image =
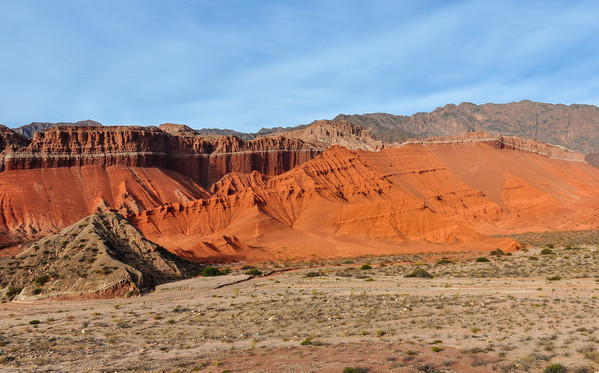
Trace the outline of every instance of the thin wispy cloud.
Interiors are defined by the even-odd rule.
[[[403,114],[432,110],[445,104],[466,101],[477,103],[517,101],[527,99],[546,102],[598,104],[599,78],[598,2],[590,1],[567,2],[393,1],[314,1],[292,2],[264,1],[112,1],[98,2],[68,1],[22,1],[3,4],[0,14],[0,40],[3,50],[1,61],[0,122],[13,127],[34,121],[72,121],[91,118],[106,124],[134,124],[155,125],[169,121],[200,127],[224,127],[251,132],[265,126],[301,124],[342,113],[388,112]]]

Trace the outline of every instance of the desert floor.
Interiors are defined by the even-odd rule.
[[[169,371],[244,372],[342,372],[346,366],[369,372],[432,372],[543,371],[549,364],[560,363],[572,372],[599,371],[599,250],[588,245],[580,248],[553,248],[542,255],[540,248],[521,251],[509,256],[485,255],[489,262],[476,262],[483,254],[459,255],[453,254],[405,255],[297,263],[271,263],[258,268],[268,276],[249,277],[239,265],[226,276],[196,278],[160,286],[155,291],[139,297],[124,299],[67,301],[48,300],[29,303],[0,303],[0,371]],[[405,278],[416,268],[427,270],[434,278]],[[372,269],[360,269],[367,263]]]

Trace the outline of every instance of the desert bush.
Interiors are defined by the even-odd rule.
[[[262,272],[256,268],[253,268],[245,272],[246,275],[257,276],[263,275],[262,274]]]
[[[301,346],[312,345],[313,343],[309,337],[306,338],[301,342],[300,343]]]
[[[34,280],[35,285],[40,287],[42,286],[49,281],[49,276],[46,274],[39,276]]]
[[[547,278],[548,281],[558,281],[562,279],[561,276],[559,276],[555,275],[557,276],[552,276]]]
[[[410,273],[406,275],[405,276],[405,277],[410,278],[433,278],[433,276],[427,271],[421,268],[416,268]]]
[[[246,264],[242,266],[241,269],[242,270],[248,270],[253,269],[256,267]]]
[[[546,373],[566,373],[566,368],[562,365],[558,363],[553,363],[555,364],[551,364],[546,367],[543,372]]]
[[[485,257],[480,257],[476,259],[476,262],[480,263],[485,262],[490,262],[490,260]]]
[[[445,258],[443,258],[436,263],[438,264],[449,264],[454,263],[450,260]]]
[[[10,286],[7,291],[6,293],[6,297],[10,300],[12,299],[21,292],[23,288],[22,287],[14,286]]]
[[[540,254],[543,255],[550,255],[554,253],[553,250],[552,250],[548,248],[545,248],[541,250]]]
[[[39,324],[40,322],[39,320],[35,319],[34,320],[30,320],[29,323],[29,324],[34,325]]]
[[[308,278],[321,276],[325,275],[322,272],[310,271],[311,272],[307,272],[304,277],[308,277]]]
[[[201,276],[203,277],[207,277],[220,276],[225,274],[216,267],[205,267],[202,272]]]
[[[345,367],[342,372],[345,373],[367,373],[369,369],[363,368]]]
[[[366,264],[365,264],[361,266],[360,270],[369,270],[373,268],[370,265]]]
[[[506,255],[501,249],[497,248],[497,249],[490,252],[490,256],[491,255],[499,256]]]

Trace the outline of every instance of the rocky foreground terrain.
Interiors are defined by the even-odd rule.
[[[302,371],[339,372],[350,367],[367,372],[541,372],[548,366],[559,364],[572,372],[592,372],[599,369],[598,324],[595,311],[599,303],[598,254],[596,246],[556,247],[521,251],[511,256],[483,253],[455,254],[447,253],[354,258],[349,260],[262,264],[250,272],[250,267],[232,267],[231,274],[214,277],[201,277],[158,286],[155,292],[141,297],[108,300],[15,302],[0,304],[0,358],[3,369],[13,371],[118,371],[293,372]]]

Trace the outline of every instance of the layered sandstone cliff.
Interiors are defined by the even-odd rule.
[[[323,150],[301,140],[279,137],[263,138],[247,141],[234,137],[224,137],[214,140],[198,136],[174,136],[155,127],[118,126],[114,127],[84,127],[56,126],[44,132],[36,133],[28,146],[14,149],[7,149],[0,157],[0,170],[15,170],[93,165],[108,167],[118,165],[134,167],[155,167],[171,169],[206,187],[215,182],[228,172],[250,172],[255,170],[268,175],[275,175],[286,171],[316,156]]]

